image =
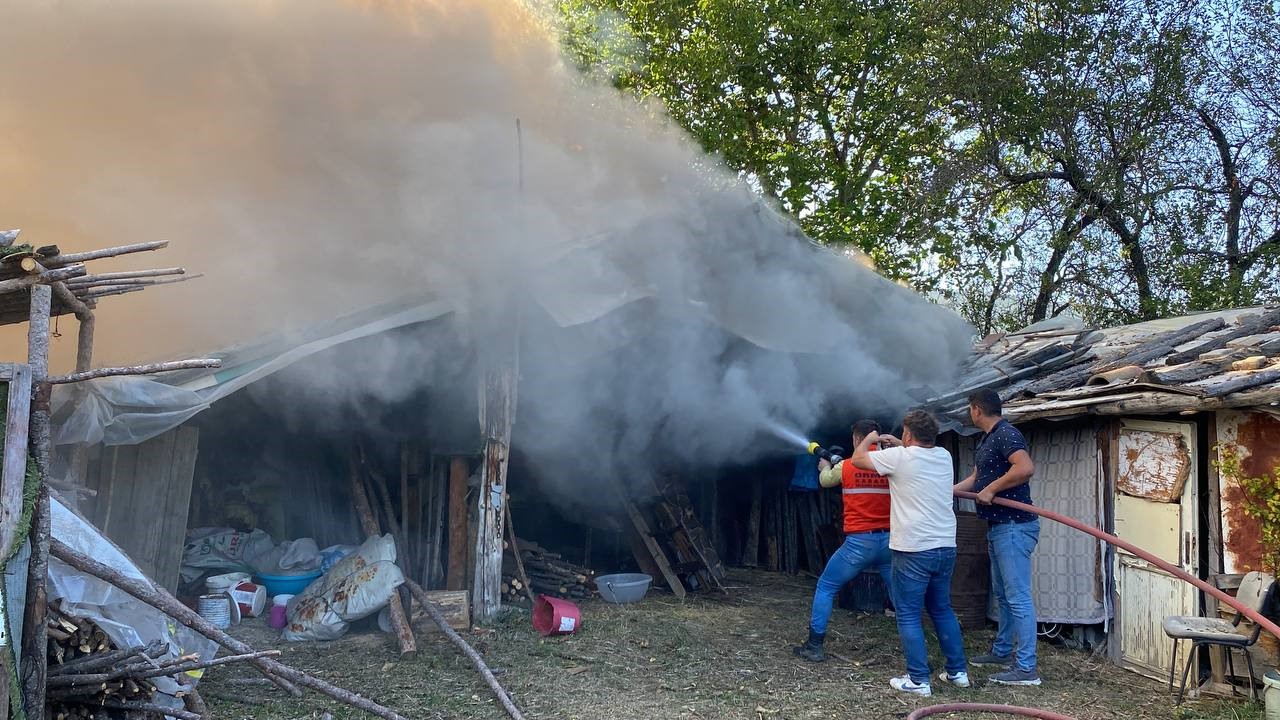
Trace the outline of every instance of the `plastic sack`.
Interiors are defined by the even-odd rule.
[[[74,616],[89,619],[96,623],[118,647],[133,647],[161,640],[168,644],[169,650],[160,660],[196,653],[203,660],[211,659],[217,651],[216,644],[184,626],[174,623],[163,613],[107,583],[69,567],[55,558],[49,558],[49,601],[60,600],[64,610]],[[51,498],[51,534],[56,539],[133,579],[151,582],[129,558],[90,524],[65,506],[56,498]],[[172,677],[163,676],[151,679],[163,695],[157,695],[156,702],[177,708],[182,708],[182,701],[173,696],[183,688]]]
[[[306,590],[289,601],[287,608],[288,623],[283,633],[284,639],[292,641],[323,641],[339,639],[347,630],[350,623],[376,613],[387,603],[405,579],[395,563],[396,551],[393,537],[389,535],[370,538],[354,553],[341,560],[324,576],[310,585]]]
[[[258,529],[248,533],[240,532],[230,528],[199,528],[189,531],[183,553],[181,573],[184,582],[190,582],[209,570],[255,572],[255,560],[275,549],[275,541],[264,531]]]
[[[342,559],[357,551],[360,547],[352,545],[335,545],[324,549],[320,552],[321,560],[320,568],[322,572],[327,572]]]
[[[313,570],[319,567],[322,558],[317,544],[313,538],[302,538],[281,543],[286,548],[279,563],[280,567],[287,570]]]

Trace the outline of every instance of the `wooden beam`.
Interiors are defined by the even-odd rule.
[[[30,292],[28,359],[32,381],[31,421],[29,442],[39,475],[37,493],[31,520],[30,535],[31,552],[28,568],[27,591],[21,652],[22,687],[27,717],[42,717],[44,712],[47,665],[47,584],[50,532],[50,505],[48,487],[43,480],[49,475],[51,448],[50,408],[50,387],[47,382],[49,349],[49,322],[53,290],[47,285],[34,285]]]
[[[49,267],[62,267],[76,263],[81,263],[91,260],[113,257],[129,254],[158,250],[168,246],[168,241],[158,241],[154,242],[141,243],[70,254],[62,254],[43,259],[44,264]]]
[[[460,456],[451,458],[449,466],[448,495],[448,554],[446,580],[446,587],[450,590],[462,590],[466,588],[468,545],[467,537],[468,517],[469,511],[466,500],[469,476],[466,458]]]
[[[472,610],[477,623],[486,624],[495,621],[501,604],[501,592],[504,520],[503,506],[506,501],[506,486],[511,433],[516,407],[517,381],[517,366],[516,337],[507,338],[510,346],[498,350],[486,358],[478,375],[479,420],[485,440],[478,496],[478,519],[476,531]]]
[[[140,278],[149,278],[185,274],[185,269],[180,267],[168,268],[128,271],[87,275],[73,280],[68,284],[77,285],[90,285],[108,282]]]
[[[101,368],[64,375],[50,377],[46,380],[50,384],[63,384],[79,382],[103,377],[150,374],[186,369],[209,368],[216,368],[221,367],[221,360],[214,358],[205,358],[168,362],[128,367],[117,367]]]
[[[686,596],[686,590],[678,575],[674,571],[665,553],[655,539],[647,522],[634,504],[626,494],[621,484],[615,482],[614,485],[621,502],[643,544],[659,569],[668,586],[676,596],[682,599]]]

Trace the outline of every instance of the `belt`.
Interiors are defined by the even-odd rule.
[[[874,534],[883,533],[887,533],[890,531],[887,529],[874,529],[872,530],[866,530],[847,532],[845,533],[846,537],[853,535]]]

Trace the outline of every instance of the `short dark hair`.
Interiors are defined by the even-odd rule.
[[[982,389],[971,394],[968,399],[969,405],[976,407],[985,415],[994,417],[1002,415],[1002,401],[998,393],[991,389]]]
[[[869,419],[862,419],[853,424],[851,431],[854,436],[864,437],[872,432],[880,432],[880,425],[875,420]]]
[[[904,428],[910,431],[913,439],[921,445],[930,446],[935,445],[939,429],[937,421],[929,412],[922,410],[912,410],[905,415],[902,422]]]

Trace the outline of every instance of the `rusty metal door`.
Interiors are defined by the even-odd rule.
[[[1115,534],[1196,575],[1198,571],[1197,449],[1195,424],[1125,420],[1121,425],[1117,445],[1116,467]],[[1162,621],[1167,615],[1199,615],[1197,589],[1121,549],[1116,551],[1114,572],[1118,596],[1119,661],[1122,666],[1148,676],[1165,680],[1173,659],[1171,641],[1163,634]],[[1177,662],[1182,663],[1185,647],[1179,650]]]

